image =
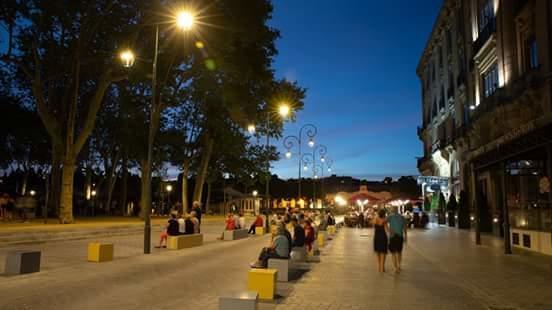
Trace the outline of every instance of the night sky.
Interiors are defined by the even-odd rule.
[[[319,0],[275,0],[272,25],[281,31],[281,38],[277,44],[279,54],[275,64],[278,76],[297,81],[308,90],[305,109],[298,114],[296,123],[286,123],[286,134],[298,134],[299,128],[306,123],[314,123],[319,129],[317,141],[328,147],[328,154],[334,161],[333,173],[380,181],[386,176],[417,175],[415,156],[422,155],[422,146],[416,135],[416,128],[421,122],[421,97],[416,68],[443,0],[406,0],[384,1],[348,0],[341,1]],[[285,158],[274,164],[273,172],[283,178],[297,178],[298,160]],[[272,142],[284,153],[281,140]],[[312,177],[312,171],[305,174]]]

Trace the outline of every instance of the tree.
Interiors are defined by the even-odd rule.
[[[7,22],[12,29],[10,40],[13,44],[4,59],[16,64],[21,87],[26,90],[51,139],[54,163],[62,162],[60,213],[59,217],[60,223],[73,223],[73,183],[77,157],[83,148],[94,127],[97,114],[102,104],[104,95],[112,83],[124,79],[127,74],[122,74],[117,70],[112,57],[129,36],[129,28],[137,21],[136,12],[141,10],[139,1],[128,2],[105,0],[98,0],[63,2],[39,0],[13,1],[16,9],[15,17]]]

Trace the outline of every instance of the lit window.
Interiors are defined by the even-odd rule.
[[[488,24],[492,22],[494,18],[494,11],[493,0],[484,0],[484,3],[479,12],[479,32],[482,32]]]
[[[494,94],[496,91],[498,87],[498,67],[496,63],[495,63],[485,72],[482,74],[483,79],[484,97],[488,97]]]
[[[529,67],[532,69],[536,69],[539,67],[538,52],[538,48],[536,39],[533,37],[528,40],[527,39],[528,59]]]

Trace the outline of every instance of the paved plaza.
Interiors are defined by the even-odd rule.
[[[376,261],[372,251],[372,231],[368,229],[343,229],[323,250],[320,263],[310,263],[311,270],[292,282],[277,285],[279,297],[274,301],[260,304],[260,309],[441,309],[552,309],[552,276],[549,257],[521,255],[504,256],[499,241],[490,237],[484,238],[484,246],[476,247],[470,233],[447,228],[433,228],[425,231],[417,230],[411,231],[409,242],[405,250],[404,269],[400,275],[392,273],[390,258],[387,263],[388,273],[382,274],[376,273]],[[116,248],[115,261],[98,264],[86,262],[86,245],[89,240],[81,240],[20,246],[16,248],[40,248],[43,252],[43,267],[40,273],[14,277],[0,276],[0,309],[218,309],[218,296],[228,292],[245,289],[248,265],[257,256],[259,249],[270,241],[268,236],[225,242],[215,240],[222,226],[212,223],[204,227],[207,242],[201,247],[176,251],[155,249],[151,255],[141,255],[141,235],[105,238],[101,241],[114,242]],[[5,252],[12,248],[0,248],[0,257],[3,261]]]

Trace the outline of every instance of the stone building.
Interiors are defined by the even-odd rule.
[[[441,10],[417,70],[423,88],[423,126],[417,130],[424,145],[424,156],[419,159],[418,166],[422,175],[446,177],[450,179],[449,192],[456,195],[463,190],[468,193],[475,217],[477,240],[481,231],[505,237],[506,252],[513,246],[552,255],[552,215],[550,185],[552,154],[552,54],[550,50],[552,43],[552,0],[446,0]]]

